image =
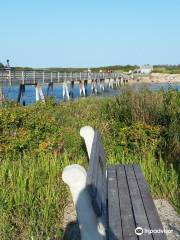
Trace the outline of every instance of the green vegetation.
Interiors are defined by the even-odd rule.
[[[15,239],[22,240],[33,239],[37,240],[48,239],[61,239],[62,233],[62,225],[63,209],[69,200],[69,192],[61,179],[62,170],[68,164],[77,163],[87,166],[87,156],[83,142],[79,134],[80,128],[86,124],[99,129],[103,137],[103,141],[108,163],[127,163],[131,162],[140,163],[150,187],[152,193],[155,198],[166,198],[180,212],[178,196],[178,157],[180,153],[180,92],[174,90],[154,92],[147,90],[136,91],[126,90],[116,98],[89,98],[71,102],[56,104],[53,99],[49,99],[46,104],[40,103],[27,107],[23,107],[13,103],[8,103],[0,109],[0,178],[0,239],[4,240]]]
[[[172,74],[180,74],[180,65],[175,65],[177,66],[171,65],[156,65],[155,67],[154,65],[154,69],[153,72],[156,73]]]
[[[0,61],[0,69],[4,67],[4,66]]]
[[[115,65],[113,66],[107,66],[93,67],[90,69],[94,72],[99,72],[97,71],[102,70],[106,72],[108,70],[125,72],[129,72],[131,69],[132,71],[139,68],[139,66],[135,65]],[[70,72],[80,72],[87,71],[88,67],[86,68],[63,68],[59,67],[47,68],[36,68],[36,69],[29,67],[14,67],[11,69],[31,71],[32,70],[44,70],[51,71]],[[155,73],[174,74],[180,74],[180,65],[156,65],[152,67],[154,68],[153,72]]]
[[[107,66],[97,67],[93,67],[90,69],[94,72],[97,72],[101,70],[105,71],[109,70],[116,71],[128,72],[129,70],[133,70],[138,68],[138,66],[134,65],[126,65],[122,66],[120,65],[117,65],[113,66]],[[88,67],[86,68],[62,68],[55,67],[51,68],[44,68],[44,70],[51,71],[68,72],[82,72],[87,71]],[[38,68],[34,69],[30,67],[15,67],[12,69],[21,70],[43,70],[42,68]]]

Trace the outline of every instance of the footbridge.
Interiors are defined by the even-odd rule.
[[[129,75],[119,72],[63,72],[42,70],[38,70],[34,71],[28,70],[24,71],[8,69],[2,69],[0,72],[0,98],[1,102],[4,98],[3,93],[3,88],[8,86],[11,87],[15,86],[19,86],[19,90],[17,98],[17,102],[20,102],[23,97],[24,99],[25,93],[25,86],[28,85],[34,86],[36,93],[36,101],[40,100],[45,101],[44,95],[42,89],[43,85],[47,85],[48,91],[53,89],[53,84],[60,84],[63,89],[63,98],[70,99],[71,95],[73,95],[74,85],[77,84],[79,85],[80,96],[86,95],[87,91],[87,84],[91,84],[92,93],[97,93],[98,89],[103,92],[105,89],[105,87],[109,88],[119,87],[128,83]]]

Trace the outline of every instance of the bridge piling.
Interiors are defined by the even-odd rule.
[[[109,78],[109,88],[113,89],[114,79],[113,78]]]
[[[52,96],[53,92],[53,88],[54,86],[53,82],[49,82],[48,84],[47,95],[48,97],[51,93]]]
[[[83,95],[85,96],[86,95],[85,90],[84,81],[82,80],[80,81],[79,82],[80,92],[80,96],[84,96]]]
[[[66,96],[68,100],[70,99],[68,87],[67,82],[64,81],[62,86],[63,88],[63,98],[65,101]]]
[[[45,102],[45,100],[43,92],[41,86],[38,84],[36,84],[35,87],[35,91],[36,95],[35,93],[36,97],[36,102],[42,100],[40,101]]]
[[[105,88],[104,83],[104,79],[101,78],[99,81],[100,81],[100,85],[99,83],[100,87],[100,91],[103,91],[104,93]]]
[[[17,97],[17,102],[20,103],[22,99],[22,103],[24,107],[25,105],[25,84],[21,83],[19,87],[18,98]]]
[[[3,88],[0,88],[0,105],[2,105],[3,101],[4,103],[5,97],[3,92]]]
[[[74,80],[72,80],[70,86],[69,96],[72,98],[74,98]]]
[[[92,94],[97,94],[97,83],[95,79],[92,79],[91,90],[92,90]]]
[[[64,79],[62,87],[63,89],[63,99],[64,101],[66,97],[68,100],[70,99],[68,87],[67,80],[67,75],[65,71],[64,75]]]

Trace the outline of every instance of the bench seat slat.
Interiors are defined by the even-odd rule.
[[[145,209],[150,227],[150,229],[163,229],[157,210],[155,206],[152,198],[148,190],[148,187],[145,181],[144,176],[141,170],[139,165],[135,164],[133,166],[134,170],[137,180],[141,194]],[[163,233],[159,233],[157,234],[153,234],[153,236],[154,240],[165,240],[167,239],[165,234]]]
[[[116,167],[114,166],[108,166],[107,177],[108,175],[108,209],[110,209],[110,211],[108,213],[108,239],[111,240],[123,239],[122,236],[122,231],[121,220],[119,203],[118,188],[117,180],[116,175]]]
[[[144,229],[150,229],[143,203],[139,189],[134,172],[133,166],[129,164],[124,166],[126,167],[125,168],[127,179],[130,195],[133,209],[136,226],[136,227],[140,227]],[[153,240],[152,235],[147,234],[143,234],[139,236],[139,239],[142,240]]]
[[[133,214],[132,206],[129,192],[126,175],[124,165],[119,165],[115,168],[117,168],[117,173],[118,187],[119,195],[120,209],[122,222],[123,240],[137,240],[137,236],[135,233],[135,222]]]

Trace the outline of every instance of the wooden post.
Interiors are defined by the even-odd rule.
[[[82,81],[80,79],[79,84],[79,92],[81,97],[81,92],[82,88],[81,90],[82,86]]]
[[[12,85],[11,76],[11,70],[9,70],[9,85],[11,86]]]
[[[41,102],[45,102],[45,100],[43,92],[41,86],[39,86],[39,91],[40,99],[43,101]]]
[[[42,102],[45,102],[45,100],[43,92],[41,86],[38,84],[35,85],[36,97],[36,102],[40,100],[42,100]]]
[[[85,96],[87,96],[87,88],[88,80],[84,80],[84,84],[85,92]]]
[[[53,91],[53,82],[50,82],[48,83],[47,96],[49,96],[51,90],[51,94]]]
[[[75,73],[74,76],[74,81],[77,81],[77,73]]]
[[[16,79],[16,75],[14,70],[13,72],[13,81],[17,80]]]
[[[25,107],[25,84],[20,84],[19,89],[17,101],[19,104],[22,98],[23,107],[24,105]]]
[[[115,79],[111,78],[109,80],[109,88],[112,88],[113,89],[114,80]]]
[[[51,84],[53,81],[53,73],[51,71]]]
[[[43,84],[45,81],[45,75],[43,70]]]
[[[116,86],[117,88],[120,87],[120,80],[118,76],[116,79]]]
[[[69,96],[73,98],[74,96],[74,80],[71,81],[70,89]]]
[[[38,84],[35,85],[35,90],[36,102],[40,100],[40,98],[38,88]]]
[[[24,72],[23,70],[21,76],[22,74],[22,84],[24,84]]]
[[[0,88],[0,105],[2,105],[2,104],[5,99],[3,92],[3,88],[1,86]]]
[[[96,79],[92,79],[92,83],[91,88],[93,94],[97,94],[97,84],[95,80]]]
[[[34,85],[36,82],[36,74],[34,70],[33,72],[33,79]]]
[[[84,82],[82,79],[80,82],[80,96],[84,95],[85,96],[86,95],[85,91]]]
[[[22,86],[21,88],[22,84],[20,84],[19,87],[18,95],[17,99],[17,103],[20,103],[21,97],[21,92]]]
[[[104,86],[104,79],[102,77],[100,80],[100,90],[104,91],[105,87]]]
[[[118,81],[119,81],[117,77],[115,77],[115,87],[118,88]]]
[[[58,71],[58,84],[60,81],[60,73]]]
[[[65,71],[64,73],[64,78],[62,86],[63,90],[62,96],[63,94],[63,99],[65,100],[66,95],[69,101],[69,93],[67,83],[67,75]]]
[[[123,78],[121,74],[120,81],[120,86],[122,86],[123,80]]]
[[[64,81],[63,84],[63,100],[64,98],[64,101],[66,96],[69,101],[70,96],[69,95],[68,86],[66,81]]]
[[[123,77],[123,83],[125,86],[126,81],[125,77]]]

